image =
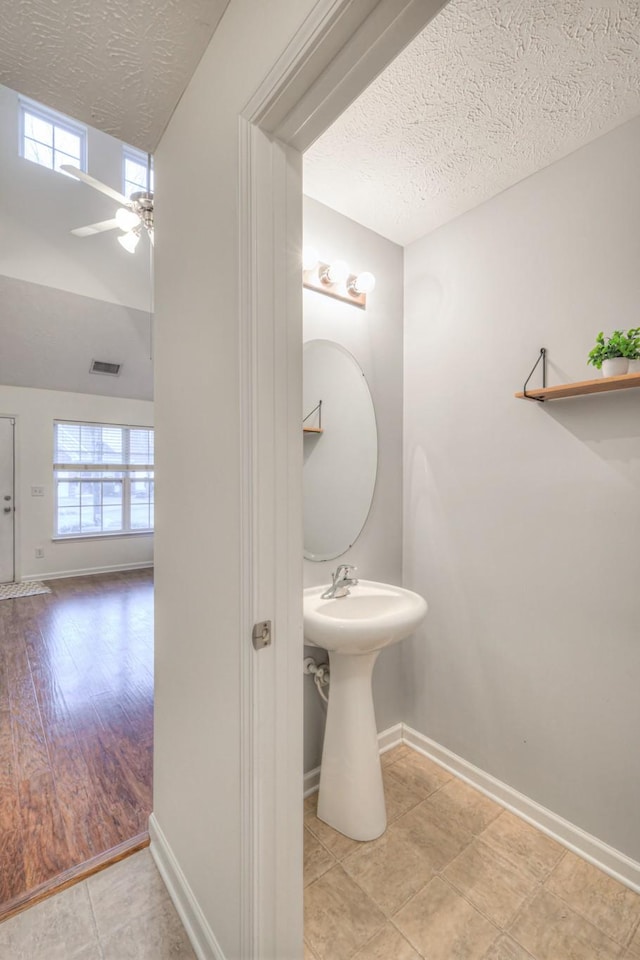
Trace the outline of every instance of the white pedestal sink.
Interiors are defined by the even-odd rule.
[[[318,817],[348,837],[361,841],[375,839],[386,830],[386,814],[371,685],[372,671],[380,650],[409,636],[423,620],[427,611],[426,601],[417,594],[399,587],[368,581],[358,581],[347,596],[325,599],[320,596],[327,587],[308,588],[304,592],[304,633],[306,642],[329,651],[331,680],[319,788]]]

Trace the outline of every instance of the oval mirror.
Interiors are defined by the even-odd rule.
[[[377,471],[377,431],[373,401],[364,375],[354,357],[337,343],[325,340],[311,340],[304,345],[303,374],[304,459],[303,488],[304,522],[304,557],[316,561],[333,559],[341,555],[355,542],[365,523],[372,503]]]

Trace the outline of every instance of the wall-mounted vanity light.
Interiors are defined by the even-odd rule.
[[[351,274],[347,262],[339,260],[328,263],[321,261],[316,249],[306,246],[303,251],[303,286],[305,287],[366,309],[366,297],[375,287],[375,276],[369,272],[365,272],[358,274]]]

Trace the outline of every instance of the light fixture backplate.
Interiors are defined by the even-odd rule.
[[[303,286],[307,288],[361,308],[366,310],[366,293],[356,294],[348,292],[348,284],[356,279],[356,275],[351,273],[344,283],[329,284],[320,279],[321,273],[329,267],[327,263],[320,262],[311,270],[303,271]]]

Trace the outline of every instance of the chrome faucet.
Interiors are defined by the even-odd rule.
[[[352,572],[356,571],[357,567],[345,564],[339,566],[336,571],[332,574],[332,584],[321,596],[322,599],[340,598],[348,595],[350,587],[358,584],[358,579],[351,576]]]

